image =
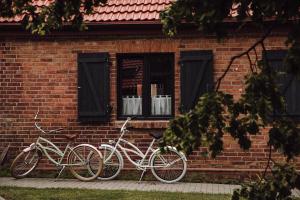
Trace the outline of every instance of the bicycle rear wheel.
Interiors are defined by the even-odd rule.
[[[103,161],[100,152],[94,147],[90,145],[85,144],[81,144],[73,148],[68,157],[68,166],[73,176],[83,181],[90,181],[98,177],[102,170]],[[90,166],[93,166],[93,172],[95,173],[91,173]]]
[[[101,146],[100,145],[99,150],[103,156],[103,172],[99,175],[98,179],[103,180],[109,180],[113,179],[120,173],[121,169],[123,166],[123,159],[120,153],[116,149],[114,152],[114,148],[109,146]]]
[[[151,170],[154,176],[160,181],[166,183],[171,183],[176,182],[182,179],[184,176],[186,172],[187,166],[186,160],[184,155],[180,153],[176,150],[170,147],[165,151],[167,152],[161,152],[161,149],[156,152],[155,152],[150,161],[151,165]]]
[[[28,175],[35,169],[39,162],[41,156],[41,152],[35,149],[33,149],[27,152],[22,151],[19,155],[18,153],[17,157],[13,160],[10,170],[11,174],[13,177],[18,179],[26,177]]]

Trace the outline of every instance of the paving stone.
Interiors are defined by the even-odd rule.
[[[72,188],[91,189],[114,190],[126,190],[149,191],[154,191],[177,192],[181,192],[185,193],[192,192],[199,193],[222,194],[232,194],[235,188],[236,189],[241,187],[239,185],[219,184],[197,183],[183,183],[183,182],[171,184],[166,184],[159,182],[150,182],[144,181],[140,182],[136,181],[103,181],[97,180],[90,182],[82,182],[78,180],[74,179],[63,179],[55,180],[57,179],[37,178],[29,178],[21,179],[17,180],[9,177],[0,177],[0,186],[11,186],[22,187],[45,188]],[[293,190],[293,196],[300,197],[300,190]]]
[[[297,197],[300,197],[300,190],[296,189],[295,188],[292,192],[293,195]]]

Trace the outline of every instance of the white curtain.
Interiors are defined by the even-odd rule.
[[[172,99],[170,95],[157,95],[151,97],[151,115],[171,115],[171,105]],[[125,115],[142,115],[142,98],[139,96],[126,96],[122,98],[123,102],[123,107],[122,114]]]

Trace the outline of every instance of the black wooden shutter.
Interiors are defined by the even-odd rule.
[[[186,112],[193,108],[196,104],[200,96],[207,92],[211,91],[213,88],[213,55],[212,51],[206,50],[200,51],[186,51],[180,52],[181,77],[181,105],[180,109],[182,112]]]
[[[110,109],[109,102],[109,72],[108,57],[108,53],[79,53],[78,56],[78,117],[79,121],[84,122],[105,122],[109,120]]]
[[[284,95],[286,106],[287,115],[294,116],[300,116],[300,82],[295,75],[284,73],[281,72],[287,71],[283,68],[283,61],[288,51],[284,50],[270,50],[266,52],[266,54],[267,58],[272,68],[278,72],[279,72],[279,76],[277,80],[278,82],[279,88],[283,95]]]

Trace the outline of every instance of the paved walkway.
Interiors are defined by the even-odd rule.
[[[0,177],[0,186],[30,187],[37,188],[72,188],[91,189],[114,190],[127,190],[150,191],[155,191],[178,192],[182,192],[186,193],[193,192],[198,193],[221,194],[232,194],[234,189],[239,188],[239,185],[220,184],[198,183],[190,183],[182,182],[171,184],[165,184],[158,182],[153,182],[143,181],[139,183],[138,181],[123,181],[119,180],[111,181],[102,181],[84,182],[74,179],[62,179],[54,180],[56,179],[36,178],[29,178],[21,179],[17,180],[9,177]],[[300,197],[300,191],[296,190],[294,192],[294,196]]]
[[[138,181],[123,181],[119,180],[105,181],[100,181],[84,182],[74,179],[62,179],[54,180],[56,179],[36,178],[15,179],[8,177],[0,177],[0,186],[11,186],[22,187],[45,188],[77,188],[92,189],[115,190],[128,190],[151,191],[157,191],[180,192],[195,192],[200,193],[223,194],[228,194],[232,193],[235,188],[239,188],[238,185],[217,184],[197,183],[188,183],[182,182],[171,184],[167,184],[156,182],[143,181],[139,183]]]

